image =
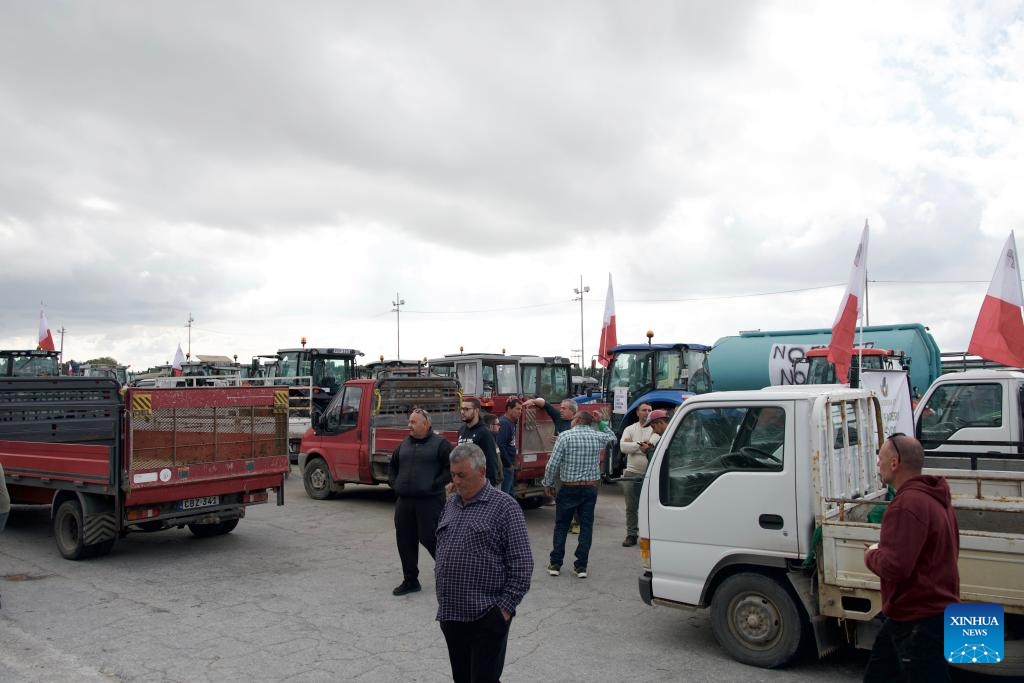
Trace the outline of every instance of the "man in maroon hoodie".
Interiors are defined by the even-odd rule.
[[[896,493],[883,518],[879,542],[865,549],[864,559],[868,568],[880,577],[883,611],[887,619],[876,637],[863,681],[949,681],[949,675],[943,645],[944,611],[948,604],[959,602],[959,578],[958,571],[959,533],[949,487],[944,478],[922,474],[924,451],[919,441],[903,434],[894,434],[883,443],[878,456],[879,473],[883,482],[894,486]]]

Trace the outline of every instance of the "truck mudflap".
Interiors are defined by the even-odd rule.
[[[638,578],[638,586],[640,595],[644,603],[648,605],[653,605],[653,590],[652,585],[653,577],[651,572],[647,571]]]

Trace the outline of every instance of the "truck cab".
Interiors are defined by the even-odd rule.
[[[499,415],[503,413],[505,402],[509,396],[520,396],[523,392],[520,374],[519,357],[502,354],[480,353],[446,354],[443,358],[430,359],[427,364],[430,372],[437,375],[457,378],[465,395],[477,397],[485,410]]]
[[[347,381],[305,434],[299,447],[298,462],[307,494],[317,500],[328,499],[340,492],[346,483],[383,484],[388,482],[388,466],[392,453],[408,434],[408,417],[413,408],[422,408],[430,414],[433,429],[454,443],[458,427],[462,424],[459,416],[460,396],[458,380],[449,377],[423,376],[396,377],[375,379],[355,379]]]
[[[7,377],[55,377],[60,376],[59,352],[39,349],[33,350],[0,350],[0,376]]]
[[[961,468],[988,470],[1024,470],[1024,422],[1022,418],[1022,395],[1024,391],[1024,372],[1017,370],[993,370],[979,369],[942,375],[929,388],[915,409],[915,431],[926,450],[926,464],[930,467]]]
[[[828,360],[828,347],[817,347],[807,351],[803,359],[794,364],[797,371],[796,376],[804,376],[806,384],[847,384],[856,389],[859,385],[859,377],[861,370],[909,370],[909,360],[902,351],[869,347],[854,347],[848,377],[841,381],[837,379],[834,364]]]
[[[612,359],[606,371],[604,391],[605,400],[613,401],[617,395],[625,394],[625,401],[616,401],[614,429],[618,433],[635,418],[635,409],[641,403],[650,403],[654,408],[672,409],[679,406],[687,397],[711,391],[711,379],[707,364],[707,357],[710,347],[698,344],[635,344],[619,345],[611,349]]]

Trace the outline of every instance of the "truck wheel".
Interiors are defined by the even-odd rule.
[[[63,557],[70,560],[78,560],[87,556],[84,540],[84,534],[83,515],[81,506],[77,498],[63,502],[58,508],[53,519],[53,531],[58,550]]]
[[[204,524],[196,523],[187,524],[189,529],[197,538],[206,538],[230,533],[237,525],[239,520],[237,518],[222,521],[217,523]]]
[[[330,471],[324,460],[317,458],[307,462],[303,475],[303,483],[308,496],[315,500],[326,500],[334,497],[334,487]]]
[[[727,578],[716,591],[711,604],[711,622],[714,635],[723,648],[736,660],[746,664],[767,668],[778,667],[790,661],[797,652],[802,636],[801,614],[788,591],[773,579],[758,573],[740,573]]]

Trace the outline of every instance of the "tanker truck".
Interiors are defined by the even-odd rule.
[[[806,383],[807,377],[805,360],[810,349],[829,345],[831,337],[831,328],[770,331],[745,331],[733,336],[723,337],[716,342],[709,356],[709,367],[715,391],[743,390],[756,389],[777,385]],[[859,346],[883,350],[902,357],[902,363],[907,365],[912,394],[919,397],[941,373],[941,355],[937,344],[925,326],[916,323],[868,326],[858,330],[854,342]]]

